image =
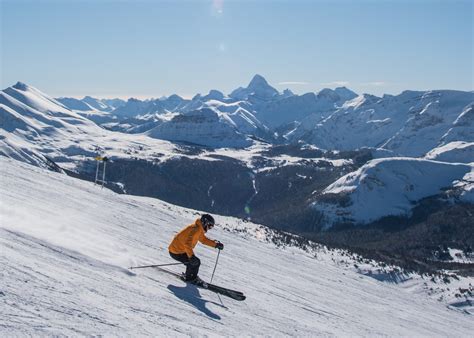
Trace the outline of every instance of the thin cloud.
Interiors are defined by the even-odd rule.
[[[328,86],[348,86],[350,83],[347,81],[334,81],[326,83],[321,83],[321,85]]]
[[[380,87],[389,85],[389,83],[384,81],[376,81],[372,82],[363,83],[361,84],[365,86]]]
[[[300,81],[282,81],[284,82],[279,82],[278,85],[306,85],[310,84],[308,82]]]

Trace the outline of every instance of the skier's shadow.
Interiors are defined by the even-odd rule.
[[[210,310],[206,307],[206,303],[210,303],[222,306],[221,304],[215,303],[211,301],[205,300],[201,298],[198,287],[187,283],[185,287],[179,287],[170,284],[167,288],[178,298],[185,301],[189,303],[202,312],[211,318],[219,320],[222,318],[220,316]]]

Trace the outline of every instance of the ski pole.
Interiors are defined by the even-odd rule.
[[[168,266],[175,265],[179,265],[183,264],[186,265],[186,263],[181,263],[181,262],[179,263],[171,263],[163,264],[151,265],[139,266],[131,267],[128,269],[133,269],[146,268],[157,267]]]
[[[218,254],[216,260],[215,266],[212,274],[210,283],[212,283],[213,278],[217,265],[221,249],[220,251],[219,249]]]

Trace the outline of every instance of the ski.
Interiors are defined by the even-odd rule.
[[[236,300],[242,301],[246,299],[246,297],[242,292],[222,287],[217,285],[204,282],[202,283],[190,283],[192,284],[198,287],[209,290],[216,293],[229,297]],[[160,267],[157,267],[159,270],[174,276],[187,283],[189,283],[183,279],[183,275]]]
[[[233,290],[219,286],[212,284],[206,283],[206,287],[205,285],[204,288],[222,295],[227,296],[236,300],[242,301],[246,299],[246,297],[243,293],[239,291]],[[195,285],[199,286],[198,284]]]

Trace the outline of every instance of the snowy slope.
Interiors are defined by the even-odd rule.
[[[215,335],[316,336],[323,335],[366,336],[370,335],[425,336],[470,336],[474,328],[471,316],[449,309],[424,295],[364,276],[338,264],[342,258],[321,252],[315,257],[295,248],[282,249],[264,241],[265,231],[260,227],[231,218],[217,217],[219,226],[207,235],[223,241],[225,249],[220,256],[214,282],[241,290],[248,296],[246,301],[238,302],[192,286],[152,269],[130,272],[125,268],[130,265],[172,261],[167,255],[167,246],[176,231],[196,218],[197,213],[152,199],[118,195],[88,183],[0,157],[1,180],[0,201],[1,283],[0,290],[0,332],[1,336],[24,335],[77,335],[164,336]],[[196,251],[203,263],[200,275],[206,279],[210,278],[216,255],[214,250],[199,246]],[[233,228],[252,229],[239,234],[229,230]]]
[[[177,95],[173,95],[166,98],[158,99],[154,99],[142,101],[142,100],[131,98],[123,105],[112,111],[110,114],[119,118],[127,118],[141,116],[148,114],[165,114],[169,112],[181,111],[184,107],[188,104],[189,100],[186,100]]]
[[[70,110],[57,101],[36,89],[21,83],[19,83],[0,92],[0,154],[44,167],[47,156],[65,168],[71,168],[81,161],[92,158],[106,151],[109,157],[114,156],[128,158],[139,155],[143,158],[152,158],[159,151],[162,160],[175,155],[172,151],[176,148],[168,142],[156,140],[142,135],[132,135],[107,131],[76,112]]]
[[[347,102],[339,109],[322,120],[320,114],[314,114],[304,119],[298,127],[291,135],[291,140],[296,140],[301,139],[325,149],[337,149],[342,150],[358,148],[366,146],[373,147],[377,147],[387,139],[387,135],[392,135],[403,126],[404,117],[403,111],[409,108],[412,103],[408,102],[401,107],[391,106],[386,109],[375,109],[376,103],[381,99],[371,95],[363,94]]]
[[[122,106],[126,104],[126,101],[118,98],[112,99],[99,99],[88,96],[83,97],[85,98],[80,99],[65,97],[56,98],[56,100],[62,103],[63,105],[72,110],[83,111],[94,111],[109,112]]]
[[[256,74],[252,79],[247,87],[245,88],[240,87],[236,89],[228,96],[237,100],[249,100],[254,102],[267,101],[279,96],[279,92],[274,88],[270,86],[264,77],[258,74]]]
[[[459,198],[464,202],[469,203],[474,203],[474,167],[471,162],[471,172],[465,175],[462,180],[460,180],[454,184],[454,188],[455,187],[461,190],[461,194]]]
[[[256,109],[256,116],[269,126],[276,128],[279,126],[295,122],[299,122],[304,120],[310,116],[314,119],[319,120],[328,115],[347,101],[357,96],[355,93],[343,87],[341,87],[334,90],[326,88],[316,94],[312,93],[308,93],[301,95],[293,95],[288,97],[284,97],[259,105]]]
[[[219,121],[222,123],[230,124],[240,133],[253,136],[257,135],[258,136],[269,132],[269,128],[258,119],[256,118],[252,104],[246,101],[236,101],[227,97],[224,97],[222,93],[214,90],[211,90],[209,94],[203,97],[196,95],[190,103],[183,107],[181,111],[185,116],[194,115],[200,111],[209,112],[209,109],[213,111],[220,117]],[[217,125],[215,128],[220,129]],[[195,140],[199,140],[198,136]]]
[[[461,114],[457,117],[452,126],[441,139],[443,144],[454,141],[459,141],[474,142],[474,102],[465,108]]]
[[[264,103],[258,108],[256,116],[267,125],[274,128],[283,125],[296,121],[299,121],[311,114],[318,112],[317,106],[318,102],[316,94],[312,93],[307,93],[303,95],[295,95]]]
[[[455,126],[456,122],[462,114],[465,114],[468,106],[473,104],[474,100],[474,94],[467,92],[443,90],[444,91],[430,91],[423,93],[420,102],[423,106],[421,111],[414,111],[409,117],[402,128],[381,147],[395,151],[406,156],[420,156],[439,145],[446,133]],[[468,141],[464,138],[451,138],[452,141]],[[471,123],[471,133],[474,132],[473,126]]]
[[[328,227],[333,223],[347,221],[355,223],[367,223],[388,215],[409,215],[416,202],[423,198],[439,194],[443,188],[452,188],[454,184],[461,180],[469,180],[468,175],[473,168],[473,164],[448,163],[410,158],[387,158],[372,160],[356,171],[343,176],[324,190],[323,194],[331,194],[348,197],[349,201],[344,205],[314,202],[314,207],[323,212],[328,220]]]
[[[459,163],[469,163],[474,162],[474,142],[467,142],[458,141],[454,142],[451,142],[433,149],[425,155],[425,158],[428,159],[446,162]]]
[[[172,119],[157,126],[146,133],[150,137],[173,141],[187,142],[216,148],[227,147],[243,148],[251,145],[252,141],[244,134],[240,132],[236,123],[225,113],[221,113],[209,108],[204,108],[176,116]],[[252,124],[252,121],[243,119],[242,122],[246,122],[247,125]]]
[[[104,111],[110,111],[114,109],[114,107],[110,106],[104,102],[100,99],[94,98],[90,96],[86,96],[81,100],[85,103],[97,110]]]
[[[17,108],[24,110],[25,113],[29,113],[28,108],[36,111],[47,112],[48,117],[59,118],[75,118],[80,119],[79,115],[73,112],[56,100],[43,93],[37,89],[21,82],[17,82],[14,86],[9,87],[0,92],[0,103],[5,105],[13,109]]]
[[[84,111],[92,111],[96,110],[96,109],[87,103],[82,100],[74,98],[62,97],[55,99],[71,110]]]

